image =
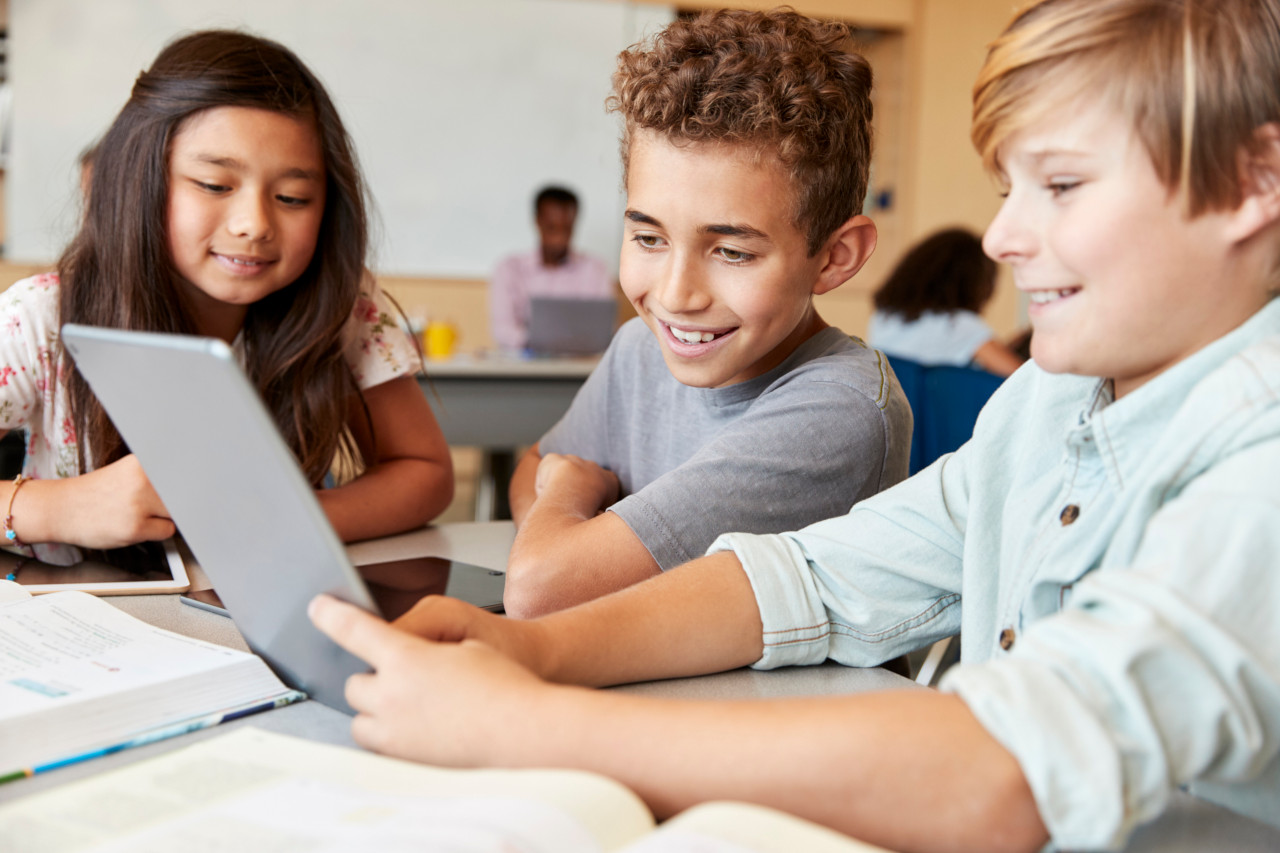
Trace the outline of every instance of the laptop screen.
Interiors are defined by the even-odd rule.
[[[617,317],[617,303],[613,298],[595,299],[551,297],[535,297],[530,299],[530,316],[528,328],[528,349],[536,355],[589,355],[603,352],[611,340]]]

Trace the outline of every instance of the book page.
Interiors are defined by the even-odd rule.
[[[39,712],[72,701],[88,699],[182,675],[213,670],[249,656],[244,652],[178,635],[147,624],[84,592],[65,592],[36,597],[0,609],[0,722]]]
[[[0,606],[9,603],[23,600],[31,598],[30,593],[24,589],[21,585],[9,580],[0,579]]]
[[[770,808],[735,802],[712,802],[691,808],[664,823],[657,831],[625,849],[625,853],[793,853],[798,850],[807,853],[890,853],[882,848],[854,839],[813,823]]]
[[[16,772],[35,772],[57,763],[81,759],[215,724],[229,714],[300,699],[303,695],[288,689],[258,656],[155,628],[84,592],[58,592],[0,606],[0,779]]]
[[[505,771],[440,769],[244,727],[186,748],[0,807],[0,852],[5,850],[5,838],[20,840],[24,849],[106,853],[286,851],[478,851],[509,853],[599,853],[614,850],[650,831],[653,819],[638,798],[624,787],[594,774],[555,770]]]

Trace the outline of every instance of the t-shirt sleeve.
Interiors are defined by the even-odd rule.
[[[25,427],[32,418],[41,416],[47,390],[52,392],[54,363],[57,356],[58,322],[57,276],[48,273],[17,282],[0,296],[0,431]]]
[[[401,376],[414,374],[421,367],[421,356],[411,337],[398,321],[399,313],[370,276],[363,286],[344,331],[344,355],[361,389],[370,388]]]
[[[853,503],[893,483],[888,471],[889,422],[879,402],[857,389],[838,382],[795,377],[787,386],[760,397],[745,414],[731,422],[684,463],[611,507],[643,542],[662,569],[666,570],[703,554],[719,534],[728,532],[769,533],[798,529],[816,521],[845,514]]]

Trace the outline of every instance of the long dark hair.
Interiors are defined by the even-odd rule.
[[[994,294],[997,266],[983,251],[980,238],[969,230],[954,228],[940,231],[920,242],[904,256],[874,296],[876,310],[901,316],[905,321],[914,321],[924,312],[980,311]]]
[[[322,148],[326,176],[325,208],[312,261],[298,280],[250,306],[242,329],[247,372],[310,480],[319,483],[339,452],[356,463],[360,455],[346,426],[353,402],[364,400],[343,357],[341,333],[357,299],[365,269],[368,229],[364,186],[349,137],[334,106],[320,82],[292,52],[276,42],[236,31],[213,30],[194,33],[170,43],[135,81],[130,98],[97,146],[90,193],[80,231],[59,260],[61,321],[125,329],[195,334],[195,322],[183,298],[169,248],[167,221],[169,144],[185,121],[204,110],[226,106],[266,109],[313,123]],[[66,366],[71,412],[79,440],[82,471],[89,460],[97,468],[120,458],[129,451],[78,371]],[[84,459],[87,444],[93,460]]]

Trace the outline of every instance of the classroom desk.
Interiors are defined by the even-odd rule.
[[[640,695],[692,699],[739,699],[853,693],[884,689],[925,689],[881,668],[859,669],[829,663],[814,667],[797,667],[765,672],[743,669],[707,676],[651,682],[610,688]],[[316,702],[307,701],[232,722],[0,786],[0,801],[21,797],[187,745],[245,725],[344,746],[355,746],[350,735],[350,718]],[[1170,809],[1157,821],[1139,830],[1125,851],[1132,853],[1202,853],[1209,850],[1272,853],[1280,849],[1280,831],[1179,793]],[[354,562],[367,563],[426,555],[448,557],[492,568],[503,568],[515,529],[509,522],[443,524],[348,547]],[[112,597],[111,602],[145,621],[192,636],[242,649],[247,647],[229,619],[181,604],[175,595]],[[197,567],[193,575],[197,588],[208,583]]]
[[[521,359],[511,356],[494,355],[482,357],[462,355],[443,361],[428,361],[426,377],[419,379],[449,445],[481,447],[484,451],[475,520],[511,518],[505,491],[514,467],[515,448],[536,443],[567,409],[578,389],[598,362],[598,357]]]

